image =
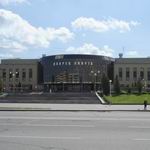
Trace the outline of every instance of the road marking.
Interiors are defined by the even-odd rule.
[[[147,138],[143,139],[145,138],[141,139],[132,139],[135,141],[150,141],[150,139],[145,139]]]
[[[40,136],[10,136],[12,135],[9,136],[5,135],[1,135],[0,138],[20,138],[33,139],[54,139],[67,140],[79,140],[82,138],[78,137],[54,137]]]
[[[148,126],[130,126],[127,128],[138,129],[150,129],[150,127]]]
[[[10,124],[12,123],[7,124],[3,123],[5,124],[0,124],[0,126],[30,126],[35,127],[33,126],[38,127],[75,127],[88,128],[93,128],[96,126],[90,125],[56,125],[42,124]]]
[[[22,120],[20,119],[25,120],[68,120],[66,121],[71,120],[77,120],[82,121],[80,120],[85,121],[94,121],[92,120],[97,121],[150,121],[150,118],[146,117],[148,118],[120,118],[122,117],[116,118],[104,118],[98,117],[96,118],[92,117],[94,118],[90,117],[84,117],[86,118],[80,117],[15,117],[13,116],[9,117],[11,116],[5,117],[6,116],[2,117],[1,115],[0,119],[13,119],[20,120],[18,119]]]

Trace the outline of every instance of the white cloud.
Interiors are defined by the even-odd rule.
[[[0,0],[0,5],[5,5],[3,6],[8,5],[12,3],[19,3],[28,2],[28,0]]]
[[[57,29],[49,27],[45,29],[46,28],[32,26],[30,23],[23,19],[18,15],[13,13],[13,12],[2,9],[0,9],[0,48],[3,49],[11,49],[17,52],[20,52],[32,47],[39,48],[37,47],[45,48],[49,47],[52,41],[57,40],[64,42],[68,41],[69,39],[73,38],[73,33],[69,31],[70,30],[64,27],[61,27]]]
[[[66,51],[67,53],[70,52],[68,53],[81,54],[89,54],[98,55],[111,56],[109,57],[113,56],[113,54],[114,50],[112,49],[107,45],[105,45],[101,48],[99,48],[90,43],[84,43],[82,46],[77,48],[73,47],[69,47]]]
[[[129,57],[139,57],[139,55],[137,51],[129,51],[125,54]]]
[[[8,40],[2,39],[0,39],[0,42],[1,46],[0,44],[0,49],[5,50],[3,49],[11,51],[12,52],[22,52],[22,51],[27,49],[25,46],[15,41]]]
[[[0,59],[1,59],[14,58],[14,56],[13,55],[8,53],[4,54],[1,54],[0,52]]]
[[[119,30],[119,32],[131,31],[132,27],[134,27],[138,25],[139,25],[139,23],[135,21],[131,21],[129,22],[121,20],[115,19],[116,18],[111,18],[107,20],[97,20],[93,18],[80,17],[78,18],[72,22],[72,27],[76,29],[82,29],[89,30],[97,32],[105,32],[111,30]]]

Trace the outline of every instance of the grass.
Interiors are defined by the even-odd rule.
[[[116,95],[110,96],[105,96],[105,99],[111,103],[112,104],[143,104],[145,99],[146,101],[147,99],[147,101],[150,105],[150,94],[140,94],[142,95],[136,94],[123,94],[119,95],[115,96]]]

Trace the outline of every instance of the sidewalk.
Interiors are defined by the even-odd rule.
[[[143,111],[143,105],[110,105],[92,104],[43,104],[23,103],[0,103],[0,111],[9,111],[14,110],[19,111],[17,110],[28,111],[35,111],[33,110],[42,111]],[[149,106],[147,110],[148,111],[150,111]]]

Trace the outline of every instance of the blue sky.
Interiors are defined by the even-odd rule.
[[[150,0],[0,0],[0,58],[40,58],[44,54],[48,55],[59,54],[68,54],[73,53],[103,55],[114,57],[118,57],[118,53],[123,52],[125,57],[146,57],[150,56],[149,48],[150,30],[149,31],[150,23],[149,15],[150,13]]]

